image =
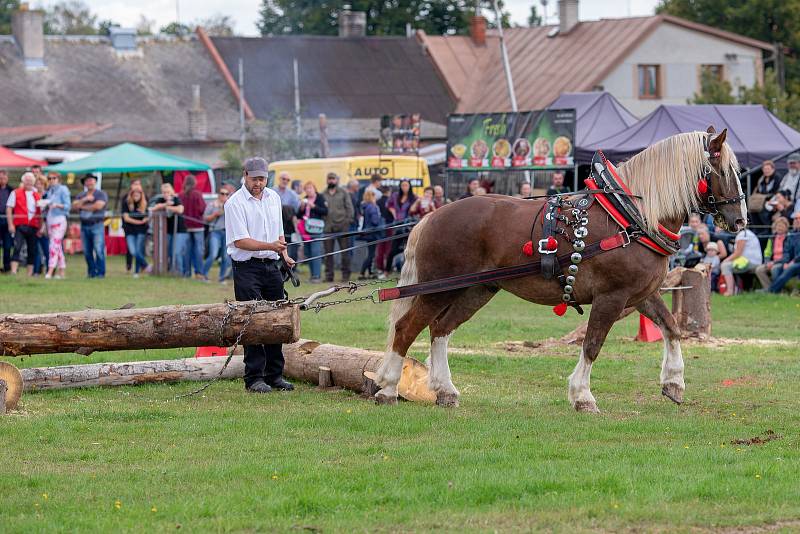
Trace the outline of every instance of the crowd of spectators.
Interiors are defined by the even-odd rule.
[[[797,200],[800,192],[800,153],[788,157],[788,171],[782,177],[777,174],[774,162],[770,160],[764,161],[762,165],[763,174],[756,183],[748,203],[749,227],[734,234],[726,232],[715,226],[710,215],[704,222],[700,215],[692,214],[689,218],[688,225],[681,229],[682,248],[673,260],[673,264],[693,265],[701,261],[710,265],[712,289],[728,296],[741,292],[746,287],[753,287],[752,280],[757,280],[761,291],[780,293],[793,278],[800,277],[800,204]]]
[[[337,265],[343,281],[349,281],[353,267],[358,270],[358,279],[387,278],[402,267],[405,244],[413,222],[430,214],[450,202],[441,186],[426,187],[418,197],[408,180],[401,180],[396,187],[388,187],[377,174],[364,186],[354,179],[342,186],[339,175],[329,172],[323,192],[311,181],[303,183],[282,172],[273,188],[281,198],[284,230],[288,243],[289,256],[307,265],[310,283],[333,282]],[[671,263],[690,266],[702,262],[710,265],[712,289],[731,296],[745,287],[749,279],[756,279],[764,291],[780,292],[792,278],[800,277],[800,158],[796,153],[788,158],[789,170],[783,177],[777,175],[773,161],[766,161],[749,205],[751,226],[735,234],[722,231],[712,220],[693,213],[681,231],[682,247]],[[7,172],[0,170],[0,206],[5,206],[5,217],[0,218],[0,242],[3,271],[17,274],[23,258],[29,275],[44,274],[46,278],[64,278],[66,263],[63,244],[71,211],[80,221],[80,235],[89,278],[102,278],[106,275],[105,228],[109,200],[91,173],[81,178],[84,190],[73,198],[58,173],[43,174],[41,168],[35,167],[21,176],[19,187],[10,187]],[[152,271],[146,251],[154,217],[165,217],[169,269],[175,274],[208,282],[213,265],[219,263],[218,282],[225,283],[232,271],[225,238],[225,202],[237,187],[223,183],[214,199],[208,202],[198,190],[194,176],[185,176],[180,194],[168,182],[161,185],[160,194],[148,199],[139,180],[132,181],[119,206],[128,254],[127,268],[134,278]],[[462,199],[485,194],[493,185],[473,178],[467,184]],[[547,195],[571,192],[561,172],[554,172]],[[530,182],[522,182],[515,197],[530,198],[533,191]],[[352,265],[355,249],[365,248],[360,264]]]

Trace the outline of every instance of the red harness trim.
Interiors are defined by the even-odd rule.
[[[627,194],[632,195],[631,191],[625,182],[621,178],[618,174],[614,165],[610,161],[606,160],[608,169],[612,174],[622,188]],[[658,230],[672,240],[675,241],[680,240],[680,236],[671,231],[663,226],[664,225],[658,224]]]

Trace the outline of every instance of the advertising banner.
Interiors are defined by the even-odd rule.
[[[486,171],[525,170],[573,166],[576,113],[574,109],[520,112],[516,113],[454,114],[448,116],[448,152],[447,169],[466,171]]]

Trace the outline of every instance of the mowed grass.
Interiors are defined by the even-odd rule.
[[[759,295],[713,299],[714,336],[742,340],[701,346],[685,343],[687,402],[679,408],[661,397],[658,382],[662,345],[635,343],[636,316],[616,324],[593,370],[592,387],[603,415],[574,414],[566,399],[566,379],[575,364],[579,348],[554,345],[526,352],[508,352],[503,341],[539,341],[564,335],[581,321],[572,310],[563,318],[502,293],[452,337],[451,369],[462,394],[460,409],[445,409],[405,402],[393,407],[376,406],[347,391],[321,392],[306,384],[291,394],[245,395],[241,381],[220,381],[200,396],[174,402],[174,395],[192,390],[194,384],[153,385],[26,394],[20,411],[0,419],[3,446],[0,467],[0,532],[83,531],[357,531],[687,531],[770,524],[788,531],[800,528],[800,299]],[[100,282],[82,279],[83,261],[72,257],[68,281],[0,277],[0,313],[69,310],[221,301],[232,296],[232,288],[186,280],[126,277],[118,259],[112,261],[110,277]],[[303,338],[374,349],[383,347],[387,306],[361,303],[303,315]],[[26,367],[85,362],[188,357],[194,349],[38,356],[5,360]],[[781,438],[759,445],[734,445],[733,440],[764,436],[769,429]],[[416,344],[412,354],[424,359],[425,344]]]

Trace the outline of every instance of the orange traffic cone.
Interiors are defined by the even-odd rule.
[[[645,316],[640,313],[639,330],[635,339],[638,341],[649,342],[654,342],[663,339],[662,333],[655,323]]]
[[[227,356],[227,350],[225,347],[207,346],[202,346],[196,348],[195,358],[206,357]]]

